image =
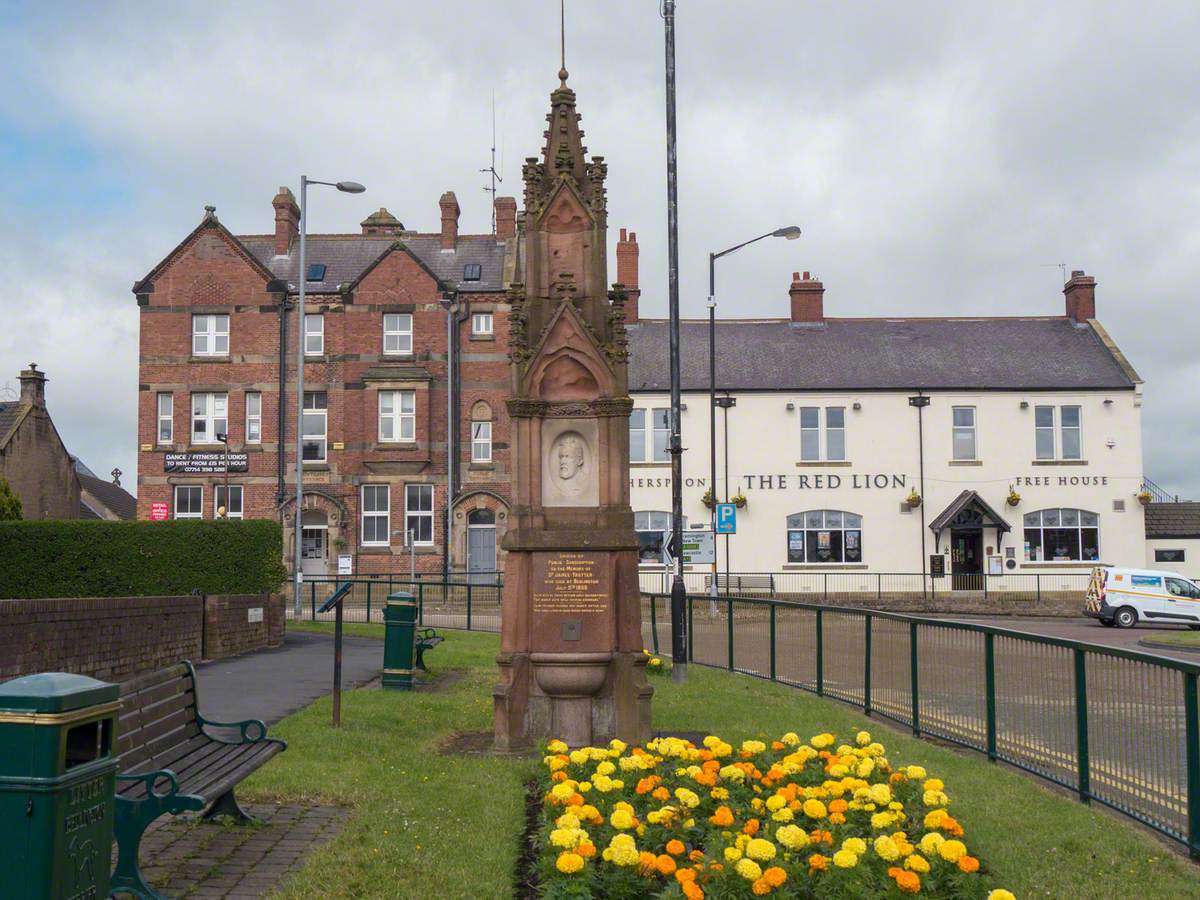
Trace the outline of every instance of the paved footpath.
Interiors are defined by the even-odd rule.
[[[237,721],[257,717],[269,725],[332,692],[334,642],[332,636],[288,630],[281,646],[228,659],[203,664],[197,667],[201,715],[217,721]],[[343,641],[343,689],[356,687],[380,676],[383,662],[383,642],[379,639],[344,636]]]

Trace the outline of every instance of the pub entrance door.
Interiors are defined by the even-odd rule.
[[[982,529],[952,529],[951,534],[952,586],[954,590],[983,590],[983,578]]]

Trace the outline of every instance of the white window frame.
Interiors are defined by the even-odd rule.
[[[472,422],[471,459],[473,463],[487,463],[492,461],[492,421],[477,420]]]
[[[1069,404],[1059,407],[1058,426],[1058,451],[1063,460],[1079,460],[1083,459],[1082,446],[1082,406],[1077,404]],[[1076,452],[1068,457],[1066,452],[1067,438],[1068,432],[1074,432],[1076,440]],[[1064,412],[1070,408],[1077,412],[1077,425],[1071,426],[1066,426]]]
[[[304,319],[305,345],[305,356],[322,356],[325,352],[325,343],[324,314],[305,314]]]
[[[435,503],[434,488],[433,484],[405,484],[405,525],[406,543],[410,532],[415,531],[420,534],[419,520],[428,519],[429,538],[425,540],[414,538],[413,546],[433,546],[435,536],[434,507]],[[414,496],[420,497],[428,494],[429,509],[414,509],[411,504]],[[418,522],[418,529],[412,529],[413,522]]]
[[[800,416],[799,420],[801,437],[800,446],[800,461],[805,462],[843,462],[847,459],[846,445],[845,406],[805,406],[799,408]],[[839,433],[841,440],[841,452],[835,456],[830,453],[830,433]],[[830,410],[838,410],[842,417],[842,424],[838,426],[830,426],[829,421]],[[816,455],[806,451],[805,435],[810,435],[816,438]],[[806,412],[816,412],[816,424],[806,426],[803,421]]]
[[[378,546],[388,546],[390,542],[390,486],[386,484],[363,484],[360,491],[360,545],[365,547]],[[366,524],[368,519],[376,520],[383,519],[384,540],[366,540]],[[368,490],[377,499],[381,490],[384,501],[383,509],[367,509],[367,503]]]
[[[1060,406],[1045,404],[1035,405],[1035,459],[1042,460],[1076,461],[1083,459],[1082,434],[1082,406],[1077,404],[1067,404]],[[1047,456],[1038,451],[1037,438],[1040,432],[1049,432],[1051,439],[1051,454]],[[1077,452],[1069,456],[1065,452],[1067,432],[1074,432],[1077,440]],[[1068,426],[1063,424],[1063,410],[1072,409],[1078,412],[1078,425]],[[1049,425],[1037,425],[1037,412],[1044,409],[1050,410],[1051,420]]]
[[[250,444],[260,444],[262,440],[262,392],[245,392],[245,443]]]
[[[194,445],[218,444],[217,435],[223,433],[228,435],[228,393],[199,392],[191,394],[190,443]],[[198,439],[196,428],[197,422],[203,422],[205,427],[202,434]],[[197,410],[197,401],[201,401],[204,406],[203,410]]]
[[[192,319],[192,356],[229,356],[230,319],[229,314],[193,314]],[[222,342],[225,349],[219,348]]]
[[[977,407],[962,405],[957,405],[951,407],[952,425],[952,459],[956,461],[978,461],[978,457]],[[958,450],[958,438],[960,434],[970,434],[971,456],[960,456]],[[971,422],[969,426],[957,424],[956,416],[959,411],[969,411]]]
[[[646,428],[647,410],[643,408],[636,408],[631,410],[629,424],[629,453],[631,462],[644,462],[646,458]],[[635,435],[641,440],[641,452],[635,452]]]
[[[302,444],[310,441],[319,442],[321,450],[321,456],[303,459],[303,464],[322,464],[326,462],[328,457],[328,394],[323,391],[306,391],[304,398],[304,409],[302,417],[304,428],[302,436]],[[309,419],[315,419],[319,416],[323,424],[320,433],[309,430]],[[315,404],[318,397],[324,398],[324,406],[309,406],[310,401]]]
[[[172,501],[172,515],[174,519],[203,519],[203,496],[204,492],[203,485],[187,484],[179,484],[174,486]],[[199,501],[196,512],[179,513],[179,499],[181,491],[194,492],[199,491]]]
[[[413,355],[413,317],[411,313],[384,313],[383,318],[383,355]],[[389,338],[395,338],[395,349],[389,349]],[[395,319],[392,323],[395,327],[389,329],[389,319]]]
[[[156,414],[157,418],[156,431],[156,443],[162,445],[168,445],[173,443],[173,430],[174,398],[172,393],[161,392],[156,395]],[[164,412],[164,400],[167,408]],[[165,438],[164,435],[164,424],[165,426]]]
[[[244,517],[244,490],[242,484],[229,484],[229,491],[230,497],[237,496],[239,501],[236,513],[230,510],[227,504],[226,518],[235,519],[240,519]],[[214,519],[219,517],[218,512],[224,498],[225,484],[219,483],[214,485],[213,499],[214,497],[213,514]]]
[[[380,390],[378,396],[378,433],[380,443],[415,443],[416,401],[416,392],[412,390]],[[390,425],[391,436],[385,435],[385,425]],[[385,411],[385,404],[392,408]]]
[[[670,458],[670,445],[671,431],[670,408],[655,407],[648,410],[650,414],[646,432],[647,442],[648,461],[655,462],[668,462]],[[661,456],[658,449],[658,439],[660,435],[664,438]],[[659,418],[665,418],[665,425],[659,426]]]
[[[491,311],[475,312],[472,315],[472,335],[479,336],[490,336],[494,334],[494,317]]]

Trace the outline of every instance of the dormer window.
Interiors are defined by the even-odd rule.
[[[477,282],[481,280],[482,274],[482,264],[474,263],[464,265],[463,276],[463,280],[467,282]]]

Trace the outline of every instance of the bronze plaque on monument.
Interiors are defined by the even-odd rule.
[[[611,623],[612,585],[605,554],[571,551],[534,553],[532,558],[531,593],[533,620],[533,649],[542,652],[581,652],[612,649]]]

